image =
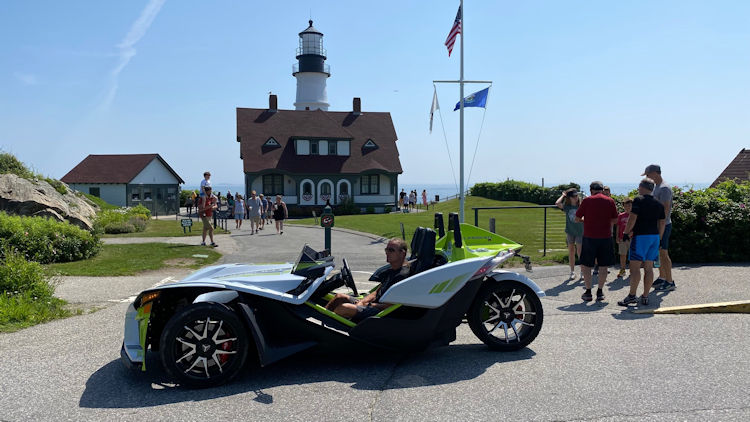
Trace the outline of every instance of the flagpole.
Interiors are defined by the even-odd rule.
[[[464,195],[464,49],[465,27],[465,11],[463,8],[463,0],[460,0],[461,18],[461,34],[460,46],[461,50],[460,57],[460,76],[459,80],[460,92],[460,190],[459,194],[460,202],[459,223],[464,223],[464,204],[465,200]]]

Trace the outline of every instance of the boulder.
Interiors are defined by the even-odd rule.
[[[52,186],[44,180],[29,180],[21,178],[13,174],[0,174],[0,210],[10,214],[28,216],[42,216],[60,221],[67,221],[89,231],[93,229],[93,223],[96,213],[94,206],[84,196],[79,196],[69,189],[67,194],[61,194]]]

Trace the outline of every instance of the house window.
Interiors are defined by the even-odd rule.
[[[310,141],[310,155],[318,155],[319,153],[318,145],[318,141],[314,140],[312,141]]]
[[[146,189],[145,191],[144,189],[144,201],[150,201],[152,200],[152,196],[151,191],[150,189]]]
[[[303,195],[312,195],[312,183],[308,182],[305,182],[303,185],[302,189]]]
[[[323,183],[321,186],[321,195],[330,195],[331,193],[331,185],[328,183]]]
[[[347,183],[341,183],[339,186],[339,194],[342,198],[343,197],[349,196],[349,184]]]
[[[375,174],[376,175],[364,175],[360,177],[360,191],[362,195],[374,195],[379,194],[379,175]]]
[[[89,194],[96,197],[100,197],[100,188],[98,187],[90,187],[89,190]]]
[[[328,142],[328,154],[331,155],[337,155],[337,142],[333,141],[335,142]]]
[[[140,193],[138,192],[134,192],[132,193],[131,194],[131,200],[134,201],[140,201]]]
[[[280,147],[280,144],[272,137],[271,137],[265,142],[264,146],[267,147]]]
[[[283,188],[283,175],[279,174],[272,174],[268,175],[263,175],[263,192],[266,196],[275,195],[284,195]]]
[[[337,146],[338,155],[345,156],[349,156],[350,154],[349,141],[339,141],[337,142],[338,148]]]
[[[296,148],[297,155],[309,155],[310,153],[310,141],[306,140],[297,140],[296,143]]]

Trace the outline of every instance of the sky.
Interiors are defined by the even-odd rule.
[[[6,0],[0,3],[0,147],[45,176],[60,178],[89,154],[159,153],[189,185],[198,185],[204,170],[211,170],[214,183],[244,183],[236,131],[236,107],[267,108],[269,91],[277,95],[281,109],[293,109],[297,83],[291,72],[300,33],[311,17],[323,36],[332,73],[326,85],[331,111],[351,111],[353,97],[361,97],[363,111],[390,112],[396,129],[403,173],[399,183],[453,184],[459,176],[459,113],[451,110],[459,97],[457,84],[435,84],[441,108],[429,133],[429,116],[434,80],[458,80],[461,50],[458,41],[450,58],[443,44],[456,14],[459,1],[291,1],[275,2],[171,0],[87,1]],[[513,179],[549,185],[567,182],[637,183],[646,164],[660,163],[665,180],[674,184],[711,183],[741,150],[750,146],[750,1],[635,0],[631,1],[466,1],[464,8],[465,79],[492,81],[486,108],[465,109],[465,180],[469,183]],[[466,95],[488,85],[466,85]]]

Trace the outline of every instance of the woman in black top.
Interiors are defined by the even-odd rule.
[[[288,217],[288,213],[286,205],[282,200],[281,195],[276,195],[276,201],[273,206],[274,208],[273,215],[275,222],[278,235],[279,234],[283,234],[283,221]]]

